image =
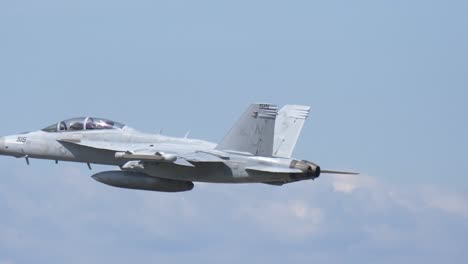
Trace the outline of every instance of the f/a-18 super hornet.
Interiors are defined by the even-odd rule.
[[[170,137],[159,134],[151,134],[139,132],[125,125],[107,119],[91,117],[75,118],[59,122],[38,131],[0,138],[0,154],[22,158],[29,164],[31,158],[78,162],[90,164],[116,165],[121,169],[101,172],[92,176],[95,180],[108,185],[124,188],[169,192],[189,191],[194,187],[193,182],[224,183],[261,183],[280,185],[298,181],[316,179],[323,173],[342,174],[355,174],[350,172],[323,170],[313,162],[291,158],[296,143],[310,110],[309,106],[286,105],[279,112],[276,105],[268,104],[251,104],[219,144],[194,139]]]

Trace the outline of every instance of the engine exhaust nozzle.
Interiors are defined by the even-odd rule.
[[[290,165],[291,168],[294,168],[299,169],[305,173],[306,173],[307,176],[312,178],[314,179],[319,177],[321,173],[321,167],[316,164],[312,162],[304,160],[293,160]]]

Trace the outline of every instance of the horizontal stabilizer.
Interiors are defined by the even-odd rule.
[[[219,157],[208,153],[202,152],[193,152],[195,153],[190,153],[182,155],[180,156],[183,158],[188,161],[196,163],[199,162],[221,162],[225,161],[223,159]]]
[[[294,168],[277,167],[267,166],[254,166],[250,167],[247,167],[246,170],[249,171],[261,172],[270,173],[284,173],[288,174],[293,173],[304,173],[302,170]]]

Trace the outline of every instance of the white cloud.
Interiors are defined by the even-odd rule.
[[[332,175],[332,185],[334,189],[334,191],[338,192],[347,193],[351,193],[357,189],[360,188],[370,188],[375,187],[377,183],[375,179],[371,177],[363,175]]]
[[[402,240],[405,235],[400,231],[395,228],[390,226],[387,224],[378,224],[370,226],[365,226],[364,229],[370,236],[372,240],[378,241],[389,242],[393,242],[397,241]]]
[[[272,201],[259,204],[250,207],[244,208],[243,215],[249,217],[245,220],[249,221],[253,220],[255,225],[262,230],[275,236],[284,238],[295,239],[299,239],[307,237],[313,233],[324,219],[324,215],[321,209],[316,207],[313,207],[303,200],[278,201],[272,200]]]
[[[41,260],[54,255],[54,251],[49,249],[61,248],[64,256],[77,256],[76,263],[110,261],[108,254],[115,252],[114,247],[131,249],[134,255],[118,251],[116,256],[148,258],[161,261],[161,251],[152,250],[173,243],[169,253],[164,253],[169,262],[180,263],[190,259],[191,250],[198,251],[202,246],[205,253],[226,252],[234,245],[239,248],[235,255],[239,261],[252,257],[265,257],[258,253],[248,253],[252,245],[258,246],[268,243],[268,252],[272,251],[271,262],[279,262],[280,255],[274,251],[285,251],[281,254],[296,254],[287,246],[307,244],[318,249],[315,253],[301,251],[304,259],[309,260],[313,254],[320,254],[321,250],[339,260],[342,251],[345,257],[351,247],[361,255],[374,254],[374,249],[384,248],[388,254],[396,254],[400,244],[416,244],[419,251],[429,253],[439,249],[423,241],[437,240],[453,249],[451,226],[431,219],[435,215],[442,219],[448,215],[467,217],[466,199],[463,195],[441,190],[434,187],[392,185],[370,176],[355,176],[333,175],[318,180],[295,183],[281,187],[262,185],[232,185],[200,184],[193,192],[174,194],[126,190],[105,186],[88,177],[93,173],[72,164],[48,170],[53,173],[35,178],[36,171],[23,172],[9,182],[0,185],[0,208],[3,216],[0,220],[0,255],[18,261],[14,256],[2,255],[2,249],[12,251],[28,251],[32,258],[43,253]],[[73,245],[80,244],[80,251],[90,252],[85,256],[79,255],[71,244],[63,243],[68,240],[74,241]],[[440,230],[436,235],[433,231],[434,227]],[[146,247],[138,248],[140,244],[151,246]]]
[[[149,192],[141,192],[136,195],[135,199],[138,203],[134,208],[129,211],[133,214],[129,219],[133,223],[143,228],[145,231],[160,237],[168,239],[174,239],[180,235],[179,231],[188,223],[195,222],[199,217],[196,204],[187,200],[184,196],[168,193],[162,193],[158,194]]]
[[[443,192],[439,190],[427,190],[425,197],[425,201],[429,207],[448,213],[465,217],[468,217],[468,202],[466,198],[459,194],[455,193],[451,193]]]

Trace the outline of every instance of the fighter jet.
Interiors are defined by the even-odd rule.
[[[171,137],[159,134],[151,134],[140,132],[123,124],[103,118],[87,117],[69,119],[54,124],[38,131],[8,136],[0,138],[0,154],[25,159],[29,166],[31,158],[59,161],[69,161],[86,163],[91,170],[91,164],[115,165],[120,169],[96,173],[91,177],[97,181],[111,186],[123,188],[167,192],[177,192],[193,190],[194,182],[221,183],[260,183],[279,185],[306,180],[314,180],[322,174],[357,174],[352,172],[322,170],[320,166],[310,161],[291,158],[295,146],[311,107],[296,105],[286,105],[279,111],[275,104],[251,104],[234,125],[221,142],[217,144],[202,140]]]

